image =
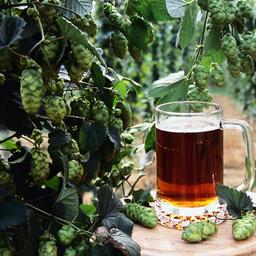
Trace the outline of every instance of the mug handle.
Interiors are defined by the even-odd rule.
[[[243,136],[244,143],[245,161],[246,171],[245,176],[245,180],[239,185],[235,187],[237,189],[241,191],[251,191],[256,184],[254,184],[255,182],[255,164],[254,147],[253,134],[249,125],[246,121],[239,120],[233,119],[225,119],[223,120],[222,121],[222,128],[227,129],[237,129],[241,131]]]

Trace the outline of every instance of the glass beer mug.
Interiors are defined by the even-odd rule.
[[[223,129],[228,129],[233,128],[241,130],[243,135],[245,148],[246,169],[245,180],[236,188],[245,191],[250,191],[253,185],[255,176],[254,161],[254,151],[252,134],[247,122],[238,120],[229,120],[223,119],[223,111],[221,106],[213,103],[183,101],[185,102],[175,102],[163,104],[156,107],[156,127],[157,145],[156,149],[157,171],[157,200],[168,212],[183,215],[196,215],[216,209],[218,202],[216,191],[216,187],[218,183],[223,183]]]

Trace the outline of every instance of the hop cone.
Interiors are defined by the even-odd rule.
[[[135,61],[141,61],[141,60],[143,56],[143,51],[140,49],[132,45],[129,45],[129,52],[132,57]]]
[[[188,88],[188,92],[187,97],[189,101],[198,101],[211,102],[212,100],[212,98],[209,93],[207,89],[203,89],[203,90],[198,87],[194,84],[190,84]],[[201,103],[200,105],[202,105]]]
[[[43,83],[42,74],[40,70],[32,69],[25,69],[22,73],[20,82],[21,86],[20,90],[22,103],[25,110],[28,114],[36,114],[38,111],[41,105],[41,100],[45,92],[45,88]]]
[[[249,55],[255,60],[256,60],[256,36],[253,34],[247,34],[249,35],[244,35],[243,37],[242,50]]]
[[[64,254],[63,256],[76,256],[77,255],[76,250],[71,247],[69,247],[65,249]]]
[[[113,116],[110,120],[110,126],[112,126],[116,128],[116,130],[117,128],[120,134],[123,130],[123,123],[122,119],[118,118]]]
[[[69,246],[75,238],[76,236],[76,231],[72,226],[68,225],[63,225],[61,229],[58,231],[57,235],[59,240],[61,244],[65,246]]]
[[[75,59],[78,64],[84,72],[89,70],[91,66],[93,60],[93,56],[89,50],[84,45],[80,44],[73,44],[72,47],[72,51]]]
[[[59,79],[55,80],[51,79],[48,83],[47,86],[48,90],[51,94],[61,96],[63,94],[64,88],[65,83],[63,79]]]
[[[50,96],[46,98],[45,109],[48,116],[52,121],[58,124],[62,121],[67,113],[66,104],[62,97],[56,96]]]
[[[217,226],[216,224],[209,221],[201,221],[194,223],[190,224],[186,227],[185,228],[182,234],[181,238],[185,241],[192,243],[197,243],[202,241],[203,240],[207,240],[211,238],[217,231]]]
[[[243,240],[247,239],[253,235],[255,233],[256,229],[256,218],[253,212],[248,212],[240,218],[233,221],[232,230],[233,238],[236,240]]]
[[[206,88],[208,83],[209,73],[207,69],[203,66],[202,65],[198,65],[194,67],[193,71],[194,75],[194,79],[196,83],[196,84],[200,89],[204,89]]]
[[[118,102],[116,105],[116,107],[121,109],[121,118],[123,122],[123,128],[125,129],[129,128],[132,124],[132,112],[131,108],[129,104],[125,102]]]
[[[40,256],[57,256],[57,248],[56,241],[55,237],[51,234],[46,232],[45,234],[40,237],[40,241],[39,245],[38,254]]]
[[[107,16],[110,21],[112,25],[118,29],[123,32],[127,31],[128,28],[131,22],[130,20],[118,12],[115,6],[109,3],[105,3],[104,6],[104,12],[106,16]]]
[[[72,139],[67,145],[63,146],[62,151],[69,159],[73,159],[72,158],[75,154],[79,153],[79,147],[76,141],[77,140]]]
[[[10,173],[4,171],[0,171],[0,185],[6,185],[10,183],[12,178]]]
[[[254,63],[252,58],[250,57],[252,56],[247,55],[246,56],[242,56],[241,59],[241,71],[246,74],[250,75],[254,74],[255,69],[254,68]]]
[[[237,78],[240,76],[241,68],[241,60],[239,59],[235,62],[228,62],[228,67],[229,73],[230,73],[232,77]]]
[[[119,32],[113,32],[111,36],[111,45],[115,55],[120,58],[124,58],[125,55],[128,50],[128,42],[126,38],[123,33]]]
[[[57,39],[56,41],[56,36],[46,35],[44,42],[43,41],[41,48],[42,46],[43,56],[44,60],[47,61],[51,62],[55,60],[57,56],[59,46],[58,41]]]
[[[35,142],[38,146],[39,145],[43,142],[42,132],[40,130],[36,129],[34,129],[32,133],[31,137]]]
[[[74,100],[70,103],[71,110],[71,114],[76,116],[87,117],[90,115],[90,102],[88,100],[84,99],[85,100],[78,98]]]
[[[221,67],[216,64],[215,63],[212,67],[211,72],[211,80],[212,84],[213,84],[220,87],[224,85],[225,75],[224,77],[224,72]]]
[[[6,78],[5,80],[5,75],[1,73],[0,74],[0,86],[2,86],[5,82]]]
[[[250,18],[252,16],[253,6],[253,2],[251,1],[239,0],[238,2],[237,0],[236,7],[236,16],[239,18],[243,17],[244,18]]]
[[[48,177],[50,171],[49,168],[49,164],[48,155],[43,151],[39,149],[35,149],[34,147],[31,152],[32,159],[31,166],[31,175],[35,183],[40,185],[44,183],[44,182]]]
[[[108,109],[104,102],[102,101],[96,101],[94,105],[93,104],[92,113],[92,119],[95,121],[101,122],[105,124],[108,124],[109,118],[109,114]]]
[[[124,205],[124,212],[128,218],[129,218],[133,221],[142,225],[149,228],[153,228],[157,225],[158,221],[156,213],[154,209],[147,207],[141,205],[136,203],[126,203],[128,204]]]
[[[72,82],[73,81],[74,83],[78,83],[82,78],[84,74],[84,71],[72,57],[70,57],[65,63],[65,67],[67,70],[69,76]]]
[[[68,179],[74,182],[80,183],[78,182],[80,182],[84,172],[83,166],[77,161],[76,160],[72,160],[68,162]]]
[[[239,49],[238,48],[236,43],[236,39],[230,34],[226,34],[222,39],[222,41],[221,46],[224,53],[227,59],[231,62],[236,62],[238,58]]]
[[[14,256],[14,252],[10,249],[7,247],[3,248],[0,248],[0,255],[3,256]]]

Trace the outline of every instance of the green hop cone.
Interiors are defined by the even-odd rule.
[[[81,44],[74,44],[73,42],[72,47],[72,51],[75,59],[77,63],[84,72],[88,71],[90,68],[93,61],[93,56],[89,49],[85,48],[87,47]]]
[[[134,168],[134,164],[130,161],[125,163],[120,167],[120,171],[123,176],[125,176],[129,175]]]
[[[0,255],[3,256],[14,256],[14,251],[7,247],[3,247],[5,248],[0,248]]]
[[[5,80],[5,75],[1,73],[0,74],[0,86],[4,85],[6,78]]]
[[[211,69],[210,75],[211,81],[211,83],[219,87],[223,86],[224,85],[225,77],[223,69],[216,63],[213,63]]]
[[[114,53],[117,57],[122,59],[122,57],[123,59],[128,50],[128,42],[126,38],[123,33],[119,32],[113,32],[111,35],[111,45]]]
[[[61,149],[63,153],[67,156],[69,160],[73,159],[73,156],[78,153],[80,152],[78,144],[76,141],[77,140],[71,139],[71,141],[67,144],[62,147],[62,149]]]
[[[114,127],[115,128],[120,132],[118,133],[122,133],[123,129],[123,121],[119,118],[112,116],[110,120],[110,126]]]
[[[51,35],[47,35],[46,34],[45,39],[41,45],[42,55],[43,53],[43,58],[47,63],[47,61],[51,63],[55,60],[56,60],[59,47],[59,44],[57,39],[56,41],[56,36]]]
[[[46,181],[49,175],[50,170],[49,167],[49,162],[47,153],[39,149],[33,148],[31,151],[31,158],[32,156],[31,165],[31,175],[33,180],[36,184],[41,185]]]
[[[45,92],[45,89],[42,77],[42,71],[39,69],[34,69],[31,68],[23,70],[21,77],[20,83],[21,87],[20,89],[22,104],[25,110],[28,114],[36,114],[38,111],[41,105],[41,100]]]
[[[118,103],[117,101],[116,107],[120,109],[121,109],[121,118],[123,122],[123,128],[126,129],[130,127],[131,127],[132,123],[133,116],[132,114],[132,110],[129,104],[130,103],[124,102],[119,101]]]
[[[40,5],[40,7],[38,9],[40,17],[40,19],[43,25],[44,29],[48,29],[55,21],[57,14],[58,16],[59,8],[54,6],[53,5],[60,5],[60,1],[58,0],[48,0],[48,3],[52,5]]]
[[[93,106],[92,111],[92,119],[95,121],[105,123],[103,124],[108,125],[109,119],[109,114],[108,109],[104,102],[102,101],[96,101]]]
[[[248,75],[253,75],[255,71],[253,59],[252,60],[251,56],[247,55],[246,56],[242,56],[241,59],[241,72],[242,72]]]
[[[13,68],[12,65],[12,54],[8,48],[3,48],[5,49],[0,49],[0,72],[6,71],[11,69]],[[6,61],[7,60],[9,61]]]
[[[41,133],[41,131],[37,129],[33,129],[31,137],[35,142],[35,144],[39,146],[43,141],[42,131]]]
[[[77,98],[72,101],[71,101],[70,105],[71,109],[71,115],[83,117],[87,117],[87,119],[90,115],[90,110],[91,112],[90,106],[90,102],[86,99]]]
[[[34,18],[39,16],[39,12],[35,6],[33,7],[31,7],[27,8],[27,15],[31,17],[35,17]]]
[[[203,90],[198,87],[194,84],[190,84],[188,88],[187,99],[189,101],[194,101],[211,102],[213,99],[211,95],[210,95],[208,90],[207,89],[203,89]],[[206,106],[204,104],[198,103],[200,104],[195,104],[194,109],[195,112],[202,112],[203,110]]]
[[[226,15],[226,23],[228,24],[232,24],[235,20],[236,17],[235,12],[234,4],[232,0],[230,1],[231,0],[222,1],[224,2],[224,3]]]
[[[233,238],[236,240],[245,240],[249,238],[255,233],[256,229],[256,218],[253,212],[248,212],[240,218],[233,221],[232,230]]]
[[[154,209],[152,208],[146,207],[136,203],[127,203],[123,208],[125,215],[133,221],[144,226],[149,228],[153,228],[157,225],[158,221],[156,213]]]
[[[136,61],[141,61],[143,56],[143,51],[135,46],[131,45],[131,44],[128,45],[129,51],[129,52],[132,58]]]
[[[242,39],[243,39],[241,49],[242,47],[243,52],[244,52],[249,55],[255,60],[256,60],[256,36],[253,34],[246,34],[248,35],[244,35]]]
[[[131,23],[131,22],[128,17],[125,16],[118,12],[118,11],[115,6],[109,3],[104,3],[104,12],[106,16],[107,16],[110,21],[112,25],[113,26],[121,31],[121,32],[125,33],[128,29]]]
[[[231,24],[235,19],[235,9],[232,2],[223,0],[209,0],[208,9],[210,13],[211,20],[212,22],[215,26],[223,28],[225,24]]]
[[[123,132],[121,135],[121,138],[124,143],[128,144],[132,144],[135,138],[132,134],[127,132]]]
[[[85,15],[87,16],[72,19],[72,23],[76,26],[81,30],[84,32],[85,32],[90,36],[92,37],[96,35],[97,27],[97,26],[92,17],[90,16],[92,15]]]
[[[77,250],[77,256],[87,256],[89,251],[90,251],[91,246],[90,242],[86,240],[82,240],[76,248]]]
[[[65,102],[63,98],[58,96],[50,96],[46,98],[45,107],[45,108],[47,115],[54,123],[59,124],[64,118],[67,113],[66,103]]]
[[[210,239],[217,231],[217,225],[214,223],[209,221],[203,220],[205,221],[201,221],[194,223],[189,224],[183,231],[182,234],[181,239],[190,243],[196,243],[201,242],[201,241]]]
[[[77,83],[82,79],[85,72],[82,68],[76,61],[72,56],[69,56],[68,60],[64,63],[65,67],[72,82]]]
[[[0,185],[8,185],[11,181],[11,177],[10,173],[4,172],[5,171],[0,171]]]
[[[65,246],[69,246],[72,243],[76,236],[76,231],[72,226],[68,225],[63,225],[61,229],[58,231],[57,235],[59,240],[61,244]]]
[[[83,167],[79,162],[75,160],[72,160],[68,162],[68,179],[71,181],[78,183],[81,181],[84,171]]]
[[[121,178],[120,171],[116,169],[114,169],[111,171],[110,178],[110,179],[112,187],[117,187],[119,184],[121,180]]]
[[[253,6],[253,4],[254,6],[253,1],[247,0],[248,1],[244,0],[239,0],[238,2],[237,0],[236,7],[236,16],[239,18],[251,18],[252,16]]]
[[[64,254],[63,256],[76,256],[77,254],[75,249],[71,247],[69,247],[65,249]]]
[[[38,256],[57,256],[57,248],[56,241],[55,237],[51,234],[47,232],[45,232],[44,235],[40,236],[40,241],[38,251]]]
[[[238,59],[239,50],[236,43],[236,39],[230,34],[226,34],[222,39],[221,46],[223,51],[225,55],[228,60],[229,61],[236,62]]]
[[[232,77],[237,78],[240,76],[241,68],[241,60],[239,59],[235,62],[228,62],[228,68],[229,72]]]
[[[200,65],[196,65],[193,70],[194,78],[195,81],[197,86],[201,89],[205,89],[206,88],[208,83],[209,73],[208,71],[204,66]]]
[[[65,83],[63,79],[59,78],[56,80],[51,79],[48,83],[47,86],[48,90],[52,95],[56,95],[60,96],[62,95],[64,91],[64,87]]]

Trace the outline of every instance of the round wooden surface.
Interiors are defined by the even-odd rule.
[[[164,227],[159,225],[154,229],[149,229],[141,227],[142,226],[135,225],[132,238],[142,247],[141,256],[251,256],[256,255],[256,234],[248,240],[244,241],[235,241],[232,237],[231,229],[232,221],[227,221],[219,225],[219,229],[217,234],[209,240],[196,244],[191,244],[184,242],[181,238],[181,231]]]

